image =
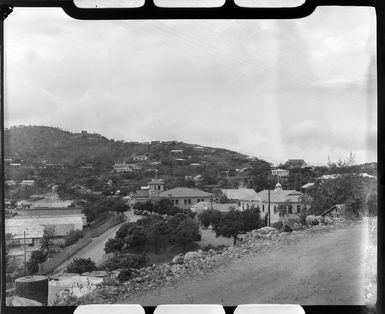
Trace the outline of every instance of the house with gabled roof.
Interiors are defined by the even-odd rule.
[[[262,204],[261,200],[258,195],[254,189],[244,188],[245,187],[241,187],[237,189],[223,189],[219,190],[230,200],[233,200],[237,202],[239,211],[240,210],[245,210],[251,208],[260,208],[261,210]]]
[[[300,213],[304,206],[301,201],[304,194],[298,191],[294,190],[283,190],[281,184],[277,183],[274,190],[270,191],[266,190],[263,190],[258,193],[257,194],[261,200],[262,204],[262,208],[261,213],[267,216],[269,212],[269,198],[270,200],[270,222],[272,223],[276,222],[280,220],[279,213],[279,206],[286,204],[288,213]]]
[[[198,189],[194,189],[185,187],[177,187],[172,189],[161,192],[159,195],[160,198],[168,198],[172,200],[174,206],[178,207],[182,209],[187,209],[191,208],[195,204],[201,202],[209,202],[212,198],[212,194]]]

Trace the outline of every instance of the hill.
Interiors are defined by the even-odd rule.
[[[82,133],[74,133],[53,127],[41,126],[21,126],[5,129],[4,136],[5,158],[10,158],[14,160],[22,160],[28,163],[44,160],[51,163],[77,164],[97,162],[101,160],[106,160],[110,163],[116,162],[129,161],[134,155],[147,154],[150,160],[156,160],[167,159],[170,155],[170,150],[183,150],[183,154],[179,158],[185,158],[191,155],[190,159],[194,161],[201,159],[202,153],[193,149],[199,145],[173,141],[145,143],[117,141],[108,139],[99,134],[82,131]],[[211,148],[207,148],[204,152],[210,154],[211,158],[207,156],[209,160],[216,159],[216,162],[226,161],[234,166],[239,165],[239,161],[247,157],[247,156],[225,149]]]
[[[235,169],[241,169],[250,165],[250,161],[247,156],[236,152],[220,148],[202,147],[195,144],[174,141],[162,142],[156,141],[143,143],[118,141],[107,138],[99,134],[92,134],[85,131],[74,133],[53,127],[41,126],[20,126],[5,129],[4,138],[5,158],[10,159],[14,162],[22,162],[22,168],[30,166],[40,166],[43,160],[45,164],[62,164],[67,168],[76,169],[85,164],[92,164],[94,170],[92,174],[97,175],[111,172],[113,164],[125,162],[137,164],[142,168],[140,177],[146,182],[146,177],[153,177],[155,168],[161,176],[176,185],[187,176],[203,175],[206,179],[206,184],[216,184],[218,176],[224,172],[227,177],[229,170],[234,180],[243,179],[235,176]],[[138,160],[134,158],[145,154],[145,160]],[[179,150],[179,154],[171,154],[173,150]],[[18,178],[22,178],[26,173],[22,173]],[[128,175],[127,179],[132,178]]]

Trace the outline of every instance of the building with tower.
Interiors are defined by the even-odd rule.
[[[270,203],[270,222],[272,223],[276,222],[280,220],[279,213],[279,207],[283,205],[287,207],[288,213],[300,213],[304,206],[301,201],[304,194],[298,191],[294,190],[283,190],[281,184],[277,183],[274,190],[271,191],[267,190],[263,190],[258,193],[257,194],[261,201],[262,205],[261,214],[267,216],[269,212],[269,201]]]

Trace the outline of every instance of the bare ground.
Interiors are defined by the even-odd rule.
[[[368,293],[367,278],[367,268],[368,256],[372,259],[376,256],[369,256],[368,251],[369,241],[375,241],[375,237],[368,238],[369,226],[368,222],[353,225],[323,233],[308,233],[293,243],[273,243],[270,248],[252,257],[243,257],[220,267],[200,278],[186,280],[139,294],[123,298],[116,303],[135,303],[146,305],[195,303],[217,303],[225,305],[234,305],[250,303],[296,303],[304,305],[324,304],[339,305],[345,304],[362,305],[368,302],[364,295]],[[376,246],[373,242],[371,247]]]

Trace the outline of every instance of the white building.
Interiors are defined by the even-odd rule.
[[[34,186],[35,182],[35,180],[23,180],[20,182],[20,186]]]
[[[277,183],[274,190],[270,192],[270,222],[272,223],[276,222],[280,220],[279,213],[279,206],[284,204],[288,207],[286,208],[289,213],[298,213],[302,210],[304,205],[302,204],[301,199],[304,194],[295,190],[283,190],[281,184]],[[262,203],[262,208],[261,212],[266,216],[269,212],[269,190],[264,190],[257,193]]]
[[[222,192],[228,199],[236,201],[238,205],[239,210],[244,210],[254,208],[258,208],[258,206],[261,210],[262,204],[261,200],[255,190],[253,189],[244,188],[242,187],[243,188],[233,189],[221,189]]]

